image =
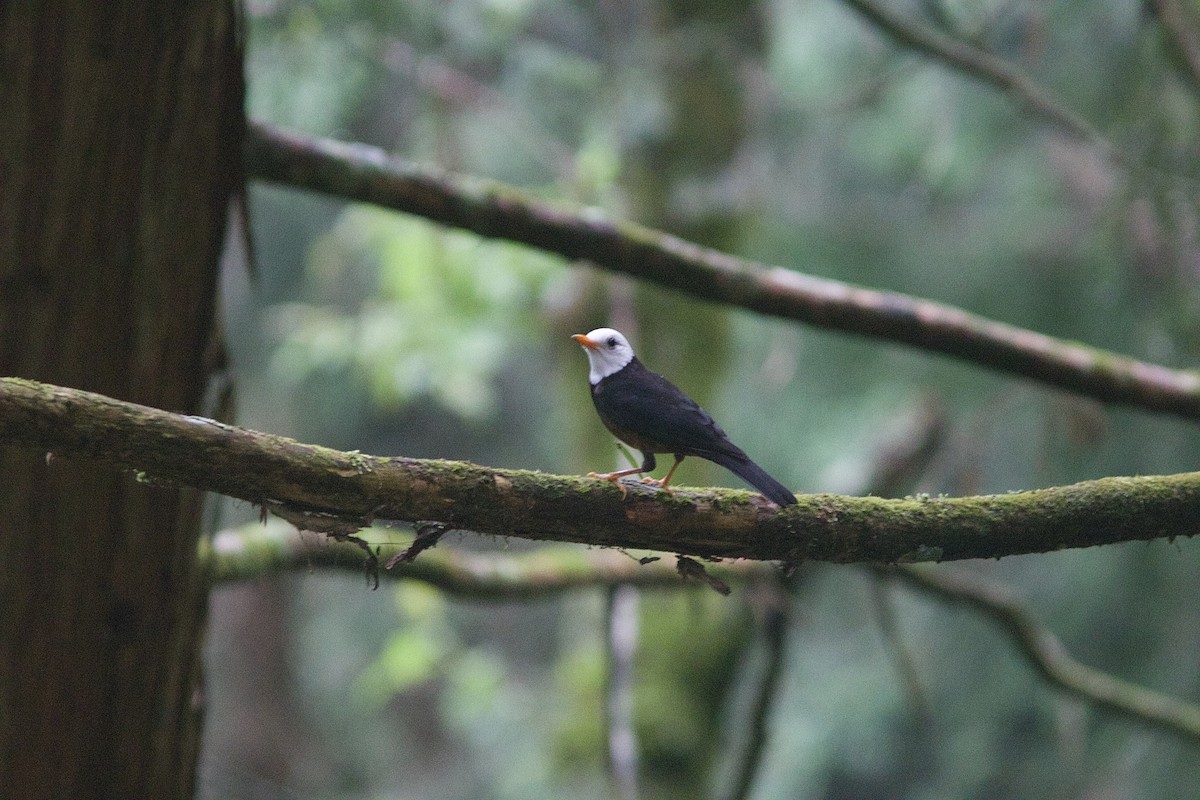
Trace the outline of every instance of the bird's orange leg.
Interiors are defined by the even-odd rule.
[[[675,461],[663,479],[643,478],[643,482],[656,486],[661,490],[671,494],[669,483],[674,473],[684,458],[684,456],[679,455],[675,455]]]
[[[648,470],[643,466],[607,473],[588,472],[588,477],[606,480],[614,483],[621,490],[623,501],[627,496],[627,488],[620,482],[620,478],[630,475],[643,473]]]

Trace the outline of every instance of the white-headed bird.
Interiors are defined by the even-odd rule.
[[[589,359],[591,395],[601,421],[618,439],[641,452],[644,460],[641,466],[609,473],[588,475],[616,482],[623,476],[651,472],[656,466],[655,453],[672,453],[676,461],[663,479],[643,479],[666,490],[679,463],[687,456],[697,456],[719,464],[742,478],[779,506],[797,504],[794,494],[767,473],[734,444],[706,411],[669,381],[645,368],[621,333],[611,328],[599,328],[587,334],[577,334],[571,337],[583,347]]]

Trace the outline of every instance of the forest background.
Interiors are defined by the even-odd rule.
[[[378,146],[413,162],[502,183],[590,218],[625,219],[758,262],[955,306],[994,320],[1174,368],[1191,368],[1200,345],[1195,154],[1200,138],[1200,19],[1180,3],[1161,3],[559,2],[508,0],[367,4],[278,0],[245,6],[246,109],[259,140],[279,130]],[[807,562],[790,571],[711,569],[733,592],[725,598],[702,580],[633,590],[605,577],[607,552],[451,533],[422,555],[432,577],[369,586],[357,555],[271,521],[264,531],[249,503],[221,500],[205,516],[218,542],[261,537],[301,544],[286,576],[245,564],[211,593],[198,796],[543,798],[547,797],[1182,797],[1200,781],[1197,738],[1103,708],[1046,680],[1010,636],[1015,620],[1037,620],[1081,663],[1182,699],[1200,694],[1197,547],[1193,539],[1159,540],[940,567],[964,595],[994,599],[965,609],[901,573]],[[1196,421],[1101,402],[929,352],[755,314],[371,205],[259,180],[251,157],[245,209],[226,245],[219,299],[239,425],[336,448],[578,475],[622,463],[588,400],[585,359],[567,335],[608,324],[624,330],[645,362],[694,395],[756,460],[796,491],[922,496],[996,494],[1108,476],[1187,473],[1200,455]],[[687,486],[740,485],[717,467],[690,459],[679,472]],[[597,587],[539,589],[536,577],[592,569]],[[388,555],[412,541],[411,533],[384,527],[371,534]],[[445,583],[455,566],[485,576],[478,586]]]

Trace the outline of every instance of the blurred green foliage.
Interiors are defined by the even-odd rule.
[[[1196,84],[1146,3],[891,2],[911,19],[972,42],[1017,65],[1099,129],[1129,160],[1123,168],[971,79],[898,47],[839,2],[635,2],[258,0],[247,5],[250,114],[312,133],[370,142],[454,170],[506,181],[540,195],[598,207],[712,246],[807,272],[945,301],[993,318],[1173,366],[1192,366],[1200,349],[1195,156],[1200,139]],[[914,492],[996,492],[1107,475],[1183,471],[1200,462],[1200,435],[1187,423],[1107,408],[945,359],[710,306],[511,245],[489,242],[372,208],[340,205],[274,187],[252,190],[258,283],[228,280],[226,307],[245,424],[373,452],[465,458],[500,465],[578,472],[611,467],[618,455],[589,406],[584,357],[566,335],[611,323],[625,331],[647,364],[684,386],[767,469],[798,490],[861,491],[892,423],[935,399],[949,417],[948,435]],[[322,578],[295,583],[290,621],[298,689],[290,701],[319,741],[317,776],[290,788],[299,797],[604,797],[604,616],[597,592],[547,603],[468,606],[402,587],[393,606],[362,596],[361,584]],[[933,726],[922,724],[880,633],[863,575],[849,568],[805,567],[756,798],[1189,797],[1200,779],[1196,749],[1068,702],[1044,687],[995,630],[973,615],[898,591],[895,610],[932,710]],[[756,675],[755,628],[744,591],[728,599],[688,593],[643,601],[635,695],[645,797],[709,796],[736,756]],[[1014,559],[972,567],[1021,588],[1039,615],[1084,662],[1195,700],[1200,694],[1197,545],[1179,541]],[[209,738],[246,736],[246,721],[235,714],[210,719]],[[736,482],[730,474],[689,459],[683,482]],[[441,546],[497,547],[465,536]]]
[[[281,341],[273,356],[274,373],[286,382],[301,382],[317,371],[330,371],[366,381],[375,404],[387,409],[426,394],[443,407],[467,420],[497,415],[493,385],[505,359],[527,344],[542,329],[528,321],[551,274],[551,260],[502,243],[482,243],[469,235],[444,231],[370,207],[348,208],[333,229],[313,244],[307,270],[315,302],[283,304],[272,316]],[[479,280],[478,264],[487,263],[487,280]]]

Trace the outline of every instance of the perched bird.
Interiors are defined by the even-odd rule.
[[[589,473],[589,476],[616,482],[623,476],[651,472],[656,466],[655,453],[672,453],[676,462],[661,480],[643,479],[666,489],[675,470],[686,456],[697,456],[719,464],[742,478],[779,506],[796,504],[795,495],[769,475],[732,442],[706,411],[669,381],[645,368],[621,333],[611,328],[599,328],[587,334],[576,334],[571,337],[584,348],[589,360],[592,398],[601,421],[617,438],[641,452],[644,458],[642,466],[608,473]]]

